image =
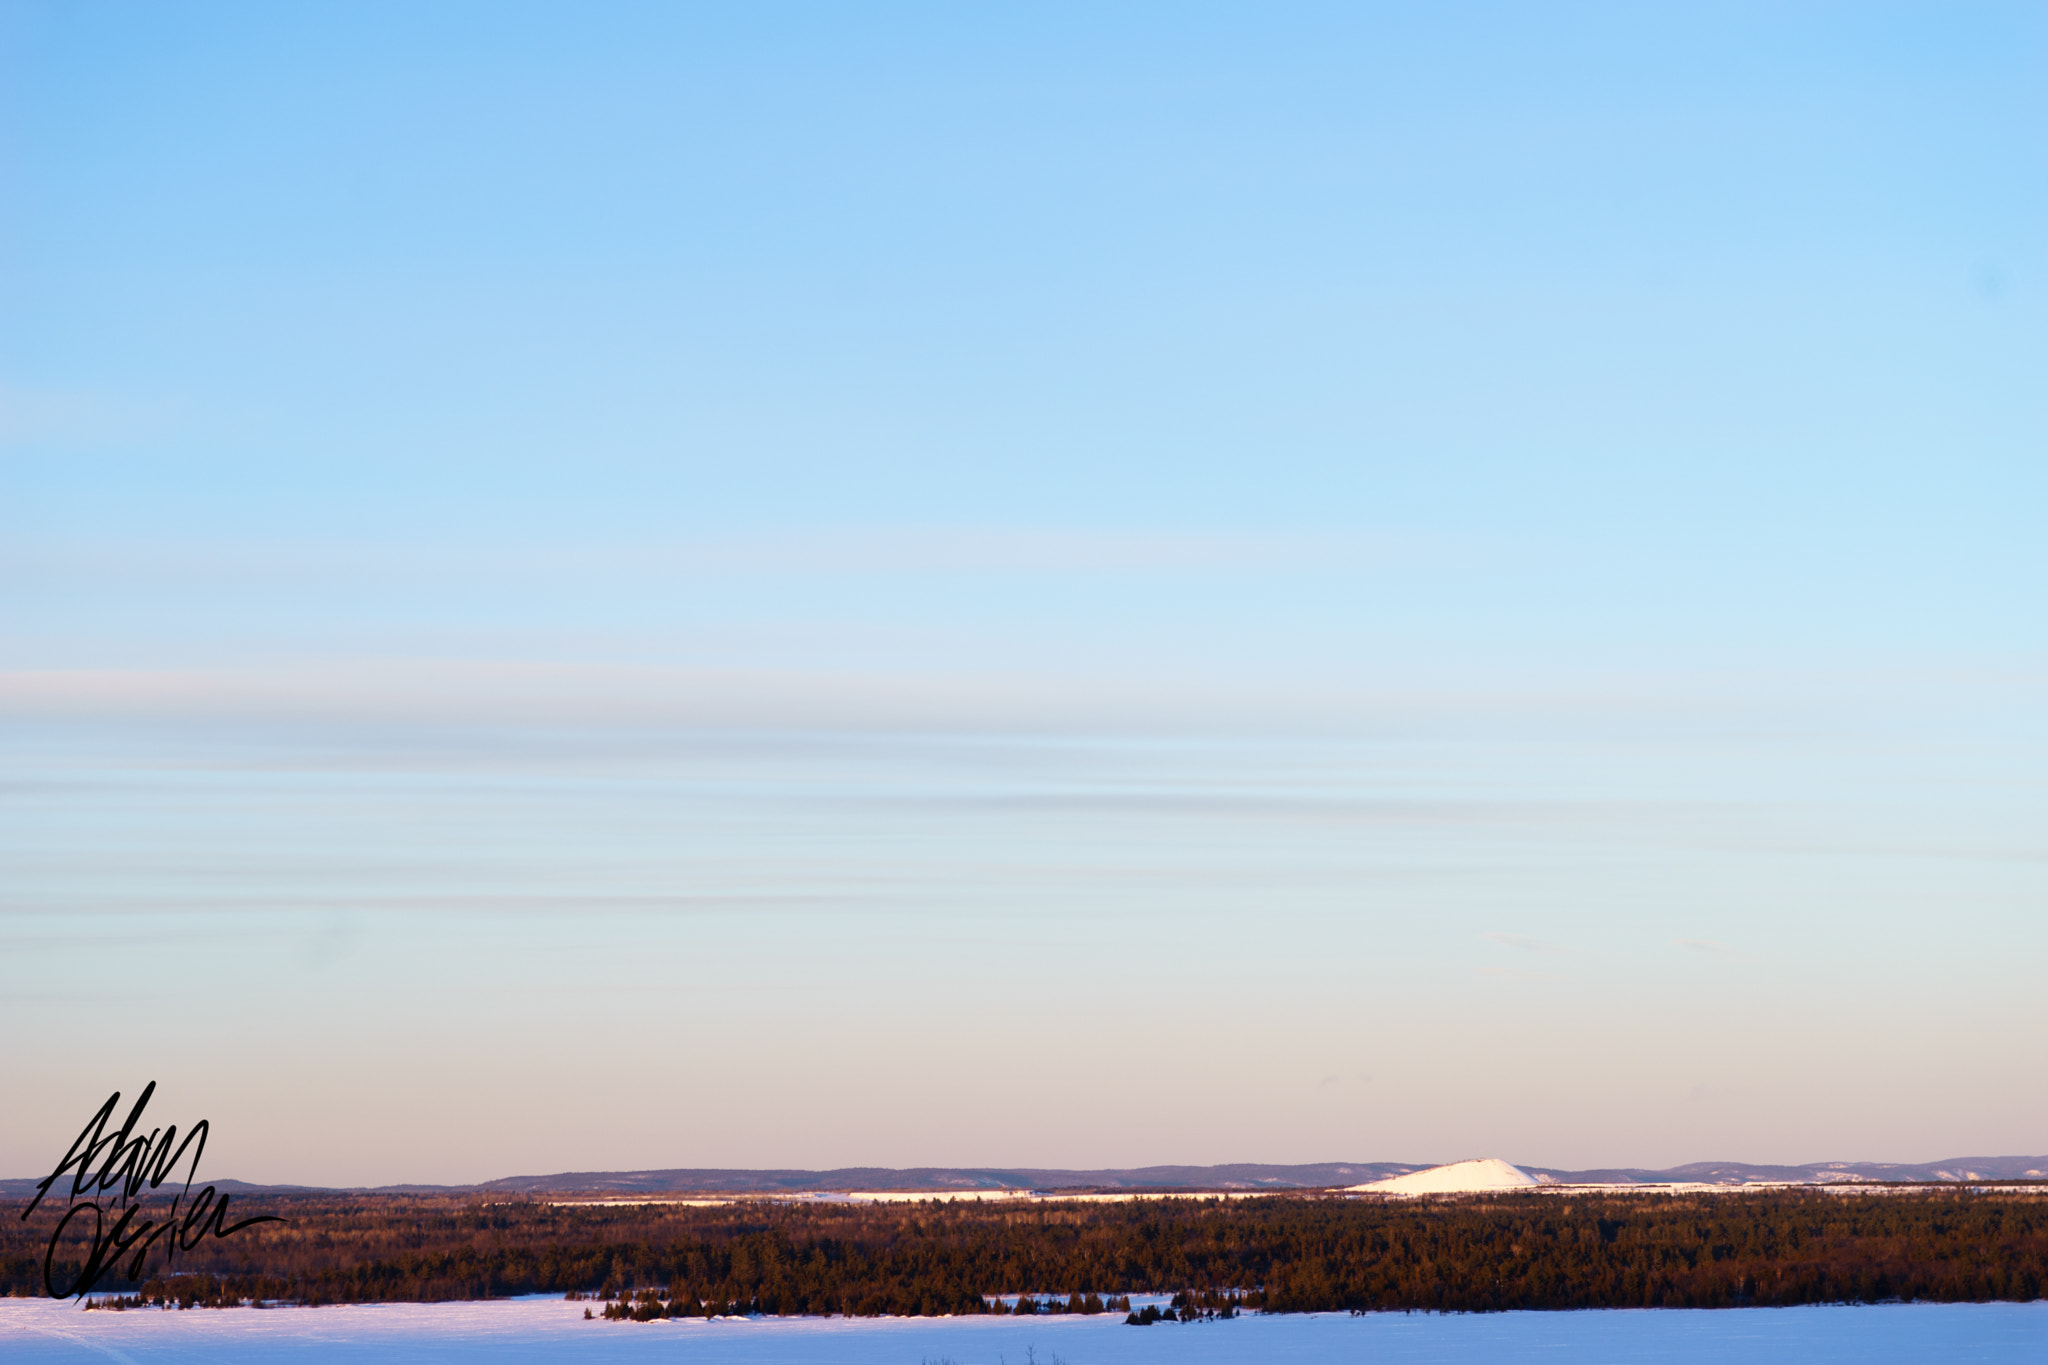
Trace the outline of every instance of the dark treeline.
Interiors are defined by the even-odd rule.
[[[1891,1300],[2035,1300],[2048,1277],[2048,1202],[2037,1193],[1775,1191],[1701,1196],[1570,1196],[1519,1194],[1399,1203],[1310,1197],[1085,1204],[778,1205],[601,1207],[524,1202],[481,1204],[446,1197],[308,1195],[251,1197],[235,1206],[290,1218],[198,1246],[165,1274],[156,1256],[137,1281],[110,1275],[99,1291],[194,1307],[267,1299],[308,1303],[451,1300],[543,1292],[643,1303],[642,1291],[694,1313],[843,1314],[987,1313],[993,1295],[1035,1295],[1042,1307],[1138,1293],[1188,1293],[1190,1302],[1280,1311],[1415,1309],[1457,1311],[1653,1306],[1702,1307]],[[55,1218],[9,1216],[0,1235],[0,1293],[41,1294],[44,1250]],[[58,1258],[60,1285],[83,1255],[74,1241]]]

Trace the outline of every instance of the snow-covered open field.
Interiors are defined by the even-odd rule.
[[[582,1320],[582,1304],[540,1299],[433,1305],[402,1304],[308,1309],[87,1312],[48,1300],[0,1300],[0,1359],[11,1365],[60,1365],[111,1360],[136,1365],[229,1362],[407,1365],[411,1362],[691,1362],[695,1365],[1075,1365],[1288,1365],[1292,1362],[1358,1362],[1362,1365],[1605,1365],[1622,1362],[1858,1363],[1991,1362],[2037,1365],[2048,1358],[2048,1302],[1698,1311],[1659,1310],[1471,1315],[1291,1316],[1132,1329],[1113,1317],[670,1321],[642,1324]]]

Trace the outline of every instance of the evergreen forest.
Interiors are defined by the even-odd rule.
[[[94,1288],[130,1307],[458,1300],[541,1293],[602,1300],[614,1318],[734,1314],[879,1316],[1122,1310],[1128,1294],[1173,1294],[1181,1314],[1404,1310],[1453,1311],[2039,1299],[2048,1280],[2048,1200],[2040,1190],[1949,1190],[1870,1193],[1799,1190],[1697,1195],[1511,1194],[1390,1202],[1310,1196],[1227,1201],[1196,1197],[1124,1203],[1054,1202],[863,1204],[745,1202],[721,1207],[599,1205],[384,1194],[237,1195],[234,1214],[273,1213],[289,1219],[203,1242],[168,1264],[157,1249],[131,1278],[125,1261]],[[47,1205],[28,1221],[9,1216],[0,1235],[0,1294],[41,1295],[56,1212]],[[65,1289],[85,1257],[82,1240],[68,1231],[48,1266],[56,1288]]]

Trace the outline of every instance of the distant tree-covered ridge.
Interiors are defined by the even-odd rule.
[[[473,1299],[542,1292],[660,1305],[660,1314],[981,1314],[998,1295],[1028,1295],[1041,1310],[1111,1302],[1132,1293],[1184,1293],[1184,1303],[1278,1312],[1417,1309],[1446,1311],[1766,1305],[1892,1300],[2034,1300],[2048,1281],[2048,1199],[2041,1191],[1842,1194],[1814,1189],[1689,1196],[1512,1194],[1397,1202],[1319,1197],[1122,1203],[656,1206],[600,1206],[387,1195],[246,1197],[235,1207],[289,1217],[183,1254],[169,1275],[154,1258],[140,1281],[108,1278],[100,1290],[175,1305],[225,1305],[253,1299],[315,1303]],[[21,1296],[43,1293],[43,1257],[55,1218],[12,1213],[0,1235],[0,1290]],[[83,1254],[74,1241],[58,1256],[60,1284]]]

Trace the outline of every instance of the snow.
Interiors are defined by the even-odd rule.
[[[995,1200],[1026,1199],[1032,1197],[1032,1191],[1012,1188],[978,1188],[963,1190],[893,1191],[859,1191],[840,1194],[827,1192],[807,1194],[799,1197],[808,1201],[870,1203],[903,1203],[928,1201],[949,1202],[979,1202]]]
[[[1497,1157],[1456,1162],[1352,1187],[1349,1192],[1404,1195],[1473,1192],[1537,1187],[1540,1182],[1517,1167]]]
[[[857,1191],[812,1191],[724,1197],[608,1196],[554,1201],[563,1206],[636,1207],[662,1205],[725,1206],[754,1202],[801,1204],[828,1204],[1013,1201],[1112,1203],[1173,1199],[1243,1199],[1316,1193],[1293,1187],[1225,1190],[1194,1190],[1179,1188],[1098,1192],[1012,1188],[961,1190]]]
[[[0,1299],[0,1359],[11,1365],[202,1365],[425,1365],[623,1365],[675,1361],[696,1365],[911,1365],[948,1360],[958,1365],[1320,1365],[1332,1361],[1371,1361],[1375,1365],[1636,1365],[1719,1365],[1905,1365],[1940,1360],[2037,1365],[2048,1356],[2048,1302],[1724,1310],[1646,1310],[1458,1315],[1293,1315],[1132,1329],[1116,1317],[685,1320],[638,1324],[582,1320],[583,1303],[531,1298],[478,1303],[90,1313],[50,1300]]]

